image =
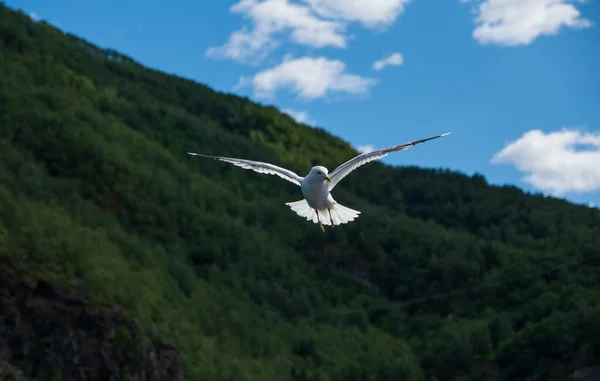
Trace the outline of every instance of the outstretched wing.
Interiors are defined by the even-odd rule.
[[[344,177],[357,168],[369,162],[385,157],[388,153],[407,149],[417,144],[442,137],[450,134],[451,133],[446,133],[437,136],[402,144],[365,153],[357,156],[339,166],[329,175],[332,181],[330,190],[334,188]]]
[[[214,159],[230,163],[245,169],[250,169],[259,173],[275,175],[280,177],[297,185],[300,186],[300,182],[302,178],[292,171],[277,166],[272,164],[257,161],[217,156],[212,156],[189,152],[187,153],[191,155]]]

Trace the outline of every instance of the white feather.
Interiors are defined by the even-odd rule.
[[[336,203],[329,209],[318,210],[319,220],[317,217],[317,213],[314,209],[310,207],[306,199],[286,203],[297,215],[315,223],[321,222],[324,225],[341,225],[352,221],[357,218],[361,212],[344,206],[338,203]]]

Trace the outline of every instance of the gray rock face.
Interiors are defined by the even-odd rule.
[[[72,291],[42,280],[34,286],[29,285],[5,269],[0,269],[0,379],[28,380],[33,379],[56,379],[86,381],[99,380],[184,381],[183,366],[177,350],[170,346],[154,342],[149,335],[142,332],[134,321],[128,320],[122,311],[115,307],[93,305],[74,295]]]

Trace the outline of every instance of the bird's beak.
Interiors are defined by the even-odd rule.
[[[330,177],[329,176],[325,176],[325,180],[331,183],[332,183],[332,181]]]

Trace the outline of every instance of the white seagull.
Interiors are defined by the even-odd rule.
[[[363,153],[342,164],[329,174],[328,169],[322,166],[313,166],[306,177],[302,177],[287,169],[268,163],[256,161],[218,156],[203,155],[198,153],[188,152],[189,155],[205,157],[227,162],[245,169],[250,169],[260,173],[278,176],[299,186],[305,199],[293,202],[285,203],[298,215],[320,225],[321,229],[325,231],[323,225],[340,225],[354,220],[361,212],[346,207],[336,202],[330,193],[337,184],[353,170],[369,162],[385,157],[388,153],[407,149],[417,144],[449,135],[451,133],[446,133],[437,136]]]

